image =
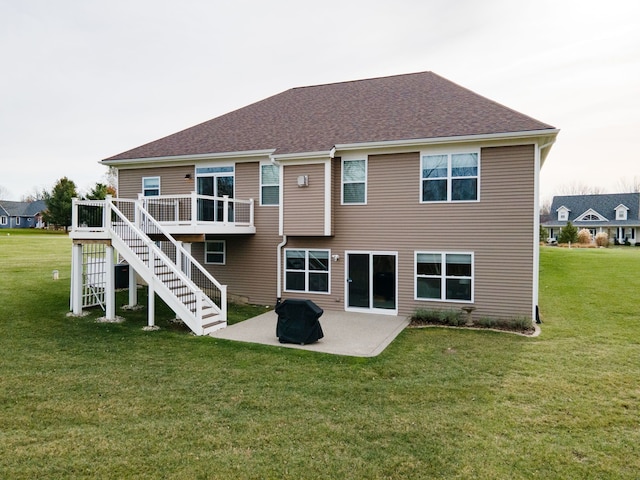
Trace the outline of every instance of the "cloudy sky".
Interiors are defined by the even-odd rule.
[[[6,198],[17,200],[35,190],[50,189],[61,176],[68,176],[84,191],[103,179],[106,169],[97,161],[294,87],[430,70],[484,96],[562,129],[541,174],[541,195],[548,198],[571,185],[588,185],[614,192],[622,178],[640,177],[640,52],[640,1],[544,0],[528,1],[506,0],[328,0],[310,2],[297,0],[0,0],[0,189]]]

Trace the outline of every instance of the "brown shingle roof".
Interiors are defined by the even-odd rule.
[[[329,151],[334,145],[356,143],[489,134],[554,129],[550,126],[501,105],[455,84],[431,72],[419,73],[290,89],[284,92],[182,131],[107,159],[114,160],[276,149],[277,154]]]

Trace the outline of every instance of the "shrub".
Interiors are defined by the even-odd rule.
[[[456,326],[465,325],[466,319],[462,314],[462,310],[436,310],[421,308],[417,308],[411,319],[411,323],[415,325],[433,324],[442,325]]]
[[[589,230],[584,228],[579,231],[577,236],[578,238],[578,243],[583,244],[587,244],[591,243],[591,234]]]
[[[578,230],[569,220],[564,228],[561,229],[558,238],[558,243],[576,243],[578,238]]]
[[[497,319],[489,317],[482,317],[475,323],[477,327],[488,328],[492,328],[522,332],[528,332],[533,330],[532,319],[523,316],[509,319]]]
[[[606,247],[609,245],[608,234],[605,232],[598,232],[600,233],[596,234],[595,241],[597,246],[602,247]]]

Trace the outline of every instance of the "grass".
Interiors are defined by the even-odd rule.
[[[184,328],[168,324],[169,312],[158,306],[160,332],[143,332],[144,312],[117,312],[128,320],[121,324],[96,324],[100,311],[83,318],[67,318],[70,242],[64,235],[0,236],[0,478],[267,478],[386,479],[425,478],[462,479],[637,478],[639,469],[640,323],[636,301],[639,284],[640,249],[573,250],[546,248],[541,252],[541,290],[542,336],[529,338],[488,331],[439,329],[407,329],[380,356],[367,359],[335,356],[292,349],[238,343],[190,335]],[[60,281],[51,280],[51,270],[60,270]]]

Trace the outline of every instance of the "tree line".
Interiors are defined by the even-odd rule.
[[[92,200],[103,200],[108,195],[116,196],[116,191],[114,187],[100,182],[96,183],[85,197],[79,197],[77,188],[74,182],[66,177],[64,177],[58,180],[50,192],[43,190],[41,199],[45,201],[47,207],[43,215],[43,220],[49,224],[59,227],[65,227],[65,233],[72,222],[72,198],[80,198]]]

